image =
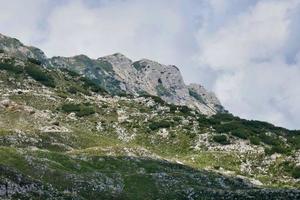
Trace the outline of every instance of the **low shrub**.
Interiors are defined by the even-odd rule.
[[[61,68],[60,70],[64,72],[65,72],[72,77],[78,77],[81,75],[76,72],[72,70],[70,70],[66,68]]]
[[[162,128],[170,128],[172,126],[172,122],[164,120],[160,120],[162,121],[155,121],[149,124],[149,128],[152,130],[156,130]]]
[[[280,141],[274,136],[265,134],[265,133],[261,134],[259,136],[262,142],[269,145],[276,145],[274,146],[280,145]]]
[[[232,130],[231,133],[232,135],[242,139],[247,139],[249,136],[248,130],[244,129],[234,129],[236,130]]]
[[[179,106],[179,111],[184,114],[190,114],[192,110],[192,109],[187,106]]]
[[[27,60],[33,64],[37,65],[41,65],[43,63],[41,61],[34,58],[27,58]]]
[[[75,112],[76,114],[76,116],[80,117],[87,116],[91,115],[95,113],[95,109],[90,105],[80,104],[75,104],[69,103],[67,104],[63,104],[61,108],[62,111],[69,113],[71,112]]]
[[[295,166],[294,169],[293,169],[291,174],[293,178],[299,179],[300,177],[300,166]]]
[[[255,136],[251,136],[249,139],[251,144],[255,145],[259,145],[260,143],[260,139],[259,138]]]
[[[135,69],[139,71],[145,67],[145,66],[142,65],[138,62],[134,62],[132,65]]]
[[[281,145],[276,145],[278,146],[273,146],[270,148],[265,148],[265,152],[267,155],[271,155],[275,153],[284,154],[289,154],[291,151],[291,149],[287,147],[285,147]]]
[[[76,87],[72,86],[71,86],[66,90],[71,94],[76,94],[78,91]]]
[[[79,117],[88,116],[94,114],[95,112],[94,108],[91,106],[83,106],[79,109],[81,110],[75,114]]]
[[[214,135],[212,139],[213,139],[213,141],[221,144],[224,145],[230,144],[230,142],[227,136],[225,135]]]
[[[35,65],[31,64],[33,65],[27,65],[25,68],[26,73],[35,80],[39,82],[48,87],[55,87],[55,82],[53,77],[45,71],[42,67]]]
[[[293,135],[295,136],[290,136],[288,139],[288,141],[294,148],[298,150],[299,148],[300,150],[300,135]]]
[[[160,98],[161,97],[146,94],[142,94],[141,96],[140,94],[140,97],[149,98],[153,99],[156,103],[163,105],[167,104],[166,103],[165,101]]]
[[[9,72],[11,72],[15,74],[19,74],[23,73],[24,69],[23,71],[23,67],[16,65],[8,63],[0,63],[0,70],[5,70]]]
[[[84,77],[80,78],[80,79],[83,83],[85,85],[83,85],[86,89],[90,89],[92,91],[96,93],[106,94],[108,92],[99,85],[92,80],[88,78]]]
[[[193,97],[200,102],[205,104],[205,101],[203,99],[198,93],[191,89],[189,89],[189,95]]]
[[[80,104],[75,104],[69,103],[67,104],[63,104],[61,108],[64,112],[69,112],[67,113],[72,112],[79,112],[80,110]]]

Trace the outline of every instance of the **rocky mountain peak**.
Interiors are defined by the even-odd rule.
[[[166,65],[147,59],[143,59],[134,62],[121,53],[117,53],[96,59],[92,59],[85,55],[79,55],[72,57],[59,57],[47,58],[43,51],[37,48],[26,46],[16,39],[0,35],[0,48],[7,54],[26,60],[30,57],[40,61],[45,67],[58,68],[66,68],[83,75],[91,79],[111,93],[127,93],[135,95],[143,94],[147,94],[161,97],[166,102],[198,109],[201,113],[210,115],[225,111],[215,95],[205,90],[202,86],[198,86],[194,84],[189,86],[185,84],[179,69],[173,65]]]
[[[26,46],[17,39],[6,36],[2,34],[0,34],[0,49],[6,53],[7,54],[23,59],[33,58],[45,63],[47,62],[47,58],[44,52],[37,48],[36,47]]]

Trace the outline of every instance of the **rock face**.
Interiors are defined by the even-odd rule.
[[[0,33],[0,51],[3,51],[10,54],[11,55],[16,57],[25,59],[29,58],[33,58],[38,60],[46,64],[47,62],[47,58],[43,51],[42,51],[36,47],[26,46],[19,41],[19,40],[5,36]]]
[[[16,39],[10,38],[0,34],[0,50],[23,59],[32,58],[41,61],[44,66],[56,68],[65,68],[69,70],[74,71],[95,81],[112,94],[125,93],[136,95],[144,94],[158,96],[167,102],[177,105],[184,105],[189,107],[198,109],[202,114],[211,115],[225,111],[217,98],[213,93],[209,92],[201,85],[193,84],[187,86],[184,82],[180,72],[176,66],[170,65],[164,65],[150,60],[144,59],[134,62],[120,53],[118,53],[96,59],[92,59],[84,55],[82,55],[66,58],[68,57],[55,57],[48,59],[42,51],[36,48],[26,46]]]

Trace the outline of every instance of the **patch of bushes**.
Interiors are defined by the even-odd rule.
[[[149,98],[153,99],[156,103],[163,105],[167,104],[166,103],[164,100],[157,96],[155,96],[147,94],[141,94],[140,97]]]
[[[230,144],[230,142],[227,136],[225,135],[214,135],[212,139],[213,139],[213,141],[218,143],[224,145]]]
[[[300,166],[295,166],[295,164],[288,161],[285,161],[281,163],[280,166],[281,167],[282,167],[284,171],[291,175],[292,177],[296,179],[300,178]]]
[[[96,93],[105,94],[108,92],[92,80],[88,78],[84,77],[81,77],[80,80],[82,81],[84,85],[83,85],[86,89],[90,89],[92,91]]]
[[[41,61],[34,58],[29,58],[31,57],[27,58],[28,61],[33,64],[37,65],[41,65],[43,63]]]
[[[81,104],[75,104],[69,103],[67,104],[63,104],[61,108],[64,112],[70,113],[71,112],[79,112],[80,110],[80,108]]]
[[[199,115],[198,116],[198,122],[200,127],[208,127],[213,126],[219,124],[219,122],[214,120],[211,118],[201,114]]]
[[[95,113],[95,109],[90,105],[81,104],[77,104],[67,103],[69,104],[64,104],[61,106],[61,110],[67,113],[73,112],[77,114],[75,115],[79,117],[87,116],[91,115]]]
[[[198,93],[191,89],[189,89],[189,95],[193,97],[200,102],[205,104],[205,103],[203,99]]]
[[[299,179],[300,177],[300,166],[295,166],[293,169],[291,174],[293,178]]]
[[[95,113],[95,109],[93,107],[89,106],[83,106],[79,109],[81,110],[75,114],[79,117],[87,116],[91,115]]]
[[[236,120],[236,121],[240,120],[239,118],[232,115],[233,114],[225,113],[219,113],[217,114],[212,116],[212,119],[220,122],[227,122]]]
[[[15,74],[19,74],[23,73],[24,69],[23,71],[23,67],[16,65],[8,63],[0,63],[0,70],[5,70],[11,72]]]
[[[242,139],[247,139],[249,136],[250,135],[248,130],[239,128],[237,129],[235,129],[231,131],[231,133],[232,135]]]
[[[259,138],[255,136],[251,136],[249,139],[251,144],[255,145],[259,145],[260,143],[260,139]]]
[[[43,69],[39,66],[35,65],[31,64],[33,65],[27,65],[25,68],[26,73],[32,78],[37,81],[48,87],[55,87],[55,85],[56,85],[53,77]]]
[[[264,134],[260,134],[259,136],[262,142],[266,144],[275,146],[280,145],[280,143],[278,139],[279,138],[275,138],[277,137],[270,135],[265,134],[267,133],[262,133]]]
[[[124,92],[120,92],[116,94],[116,95],[120,97],[132,98],[135,97],[131,94]]]
[[[292,137],[291,135],[288,139],[288,141],[294,148],[298,150],[299,148],[300,150],[300,135],[293,135]]]
[[[78,77],[81,75],[76,72],[72,70],[70,70],[66,68],[60,68],[61,71],[65,72],[72,77]]]
[[[289,154],[291,151],[291,149],[282,145],[276,145],[278,146],[273,146],[270,148],[265,148],[265,152],[267,155],[271,155],[275,153],[284,154]]]
[[[192,109],[187,106],[179,106],[179,111],[184,114],[186,114],[186,115],[191,113]]]
[[[57,95],[60,97],[65,99],[68,98],[68,94],[67,93],[63,91],[59,91],[58,93],[57,91]]]
[[[76,87],[72,86],[71,86],[66,90],[71,94],[76,94],[78,91]]]
[[[142,65],[137,61],[136,63],[135,61],[132,65],[135,69],[139,71],[145,67]]]
[[[170,111],[171,113],[175,113],[177,111],[181,113],[183,115],[190,115],[193,110],[187,106],[181,106],[172,104],[168,104],[169,108],[170,106]]]
[[[160,120],[162,121],[156,121],[152,122],[149,124],[149,128],[154,131],[155,130],[157,130],[161,128],[170,128],[173,124],[172,122],[164,120]]]
[[[0,53],[5,53],[3,49],[0,49]]]

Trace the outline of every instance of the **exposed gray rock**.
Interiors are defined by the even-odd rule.
[[[189,86],[185,85],[179,69],[175,66],[171,65],[165,65],[146,59],[134,62],[127,58],[123,55],[119,53],[97,59],[100,60],[104,60],[112,64],[113,69],[115,73],[115,78],[122,84],[120,87],[127,92],[133,94],[138,94],[145,93],[160,97],[167,102],[179,105],[184,105],[198,109],[201,113],[209,115],[224,111],[224,110],[216,96],[212,93],[205,90],[203,86],[193,84]]]
[[[47,63],[47,58],[43,51],[35,47],[26,46],[23,44],[18,40],[17,39],[8,37],[0,33],[0,50],[1,48],[4,52],[16,57],[25,59],[29,58],[33,58],[39,60],[44,63]]]
[[[74,71],[95,81],[112,94],[125,93],[136,95],[145,94],[158,96],[167,102],[179,105],[184,105],[189,107],[198,109],[202,114],[211,115],[225,111],[216,96],[212,93],[205,90],[203,86],[192,84],[188,86],[185,84],[178,68],[172,65],[165,65],[146,59],[134,62],[120,53],[118,53],[96,59],[92,59],[84,55],[80,55],[72,57],[55,57],[48,59],[44,53],[39,49],[23,45],[19,40],[5,36],[0,34],[0,49],[10,55],[25,59],[32,58],[40,61],[45,67],[64,68]]]

